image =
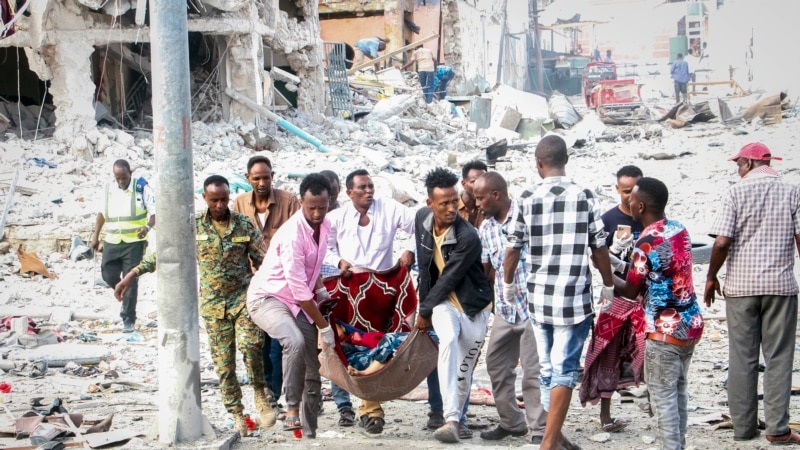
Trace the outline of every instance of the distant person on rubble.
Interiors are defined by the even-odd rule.
[[[436,60],[431,50],[424,47],[418,47],[413,54],[413,58],[406,63],[401,69],[404,70],[416,62],[417,66],[417,71],[420,84],[423,90],[425,101],[429,104],[433,101],[434,89],[434,83]]]
[[[439,100],[444,100],[447,94],[446,90],[449,83],[455,76],[455,73],[451,67],[442,63],[437,66],[434,81],[434,85],[435,97]]]
[[[674,80],[674,84],[676,103],[681,103],[681,93],[683,96],[683,101],[687,103],[689,102],[687,95],[687,89],[688,83],[691,79],[688,63],[684,59],[682,54],[678,52],[677,58],[673,63],[670,71],[672,79]]]
[[[227,179],[214,174],[204,181],[203,198],[209,208],[195,217],[197,256],[200,278],[199,312],[204,321],[208,337],[208,344],[220,383],[221,396],[226,409],[233,416],[235,429],[243,436],[248,436],[248,430],[243,416],[242,393],[236,374],[236,344],[242,354],[248,378],[253,388],[255,403],[263,429],[275,425],[275,412],[270,406],[266,396],[261,351],[263,340],[261,329],[252,321],[246,307],[246,292],[253,274],[251,267],[258,268],[262,263],[266,250],[261,234],[245,215],[229,210],[230,189]],[[141,275],[155,271],[157,266],[156,255],[152,253],[128,273],[114,291],[119,300]]]
[[[106,183],[102,202],[98,206],[95,229],[91,239],[90,246],[94,251],[98,251],[100,234],[105,224],[105,235],[101,267],[102,278],[112,289],[116,287],[123,275],[141,262],[145,251],[148,233],[155,225],[155,197],[145,178],[132,178],[132,172],[128,160],[120,159],[113,163],[114,183]],[[121,303],[122,333],[133,333],[135,324],[138,286],[135,280],[124,297],[118,298]]]
[[[357,57],[355,65],[360,65],[363,61],[365,56],[370,59],[374,59],[378,57],[378,53],[385,50],[387,45],[391,40],[387,39],[375,36],[375,37],[364,38],[359,40],[354,44],[357,51]],[[377,71],[377,64],[376,69]]]

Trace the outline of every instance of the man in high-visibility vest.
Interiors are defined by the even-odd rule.
[[[127,160],[119,159],[112,164],[115,182],[106,184],[102,201],[99,205],[95,229],[91,241],[91,248],[98,251],[100,233],[105,224],[105,234],[101,270],[103,280],[113,289],[125,274],[140,263],[144,254],[148,232],[155,226],[155,196],[144,178],[132,178],[130,165]],[[136,307],[138,291],[138,285],[135,279],[121,301],[121,309],[120,314],[123,326],[122,333],[133,333],[136,317]]]

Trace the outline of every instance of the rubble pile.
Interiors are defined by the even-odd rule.
[[[51,136],[54,130],[55,118],[55,107],[49,103],[42,106],[34,104],[26,105],[20,102],[6,101],[0,96],[0,141],[4,140],[7,132],[12,133],[19,137],[33,138],[34,136],[39,137],[47,137]]]

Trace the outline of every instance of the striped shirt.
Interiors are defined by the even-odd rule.
[[[512,324],[516,323],[516,317],[518,313],[521,319],[528,319],[529,317],[526,295],[527,290],[525,280],[527,265],[525,259],[527,255],[527,250],[523,247],[519,262],[514,275],[514,282],[517,287],[518,293],[514,301],[507,303],[503,301],[503,261],[505,254],[505,246],[508,224],[514,220],[518,208],[515,202],[512,203],[505,220],[501,225],[494,217],[486,217],[482,223],[479,232],[482,245],[482,252],[481,259],[484,264],[490,263],[495,272],[494,286],[495,298],[495,314],[499,316],[504,320]]]
[[[798,294],[798,286],[793,273],[795,245],[795,236],[800,234],[800,187],[783,182],[778,172],[768,166],[762,166],[753,170],[729,189],[723,201],[722,207],[709,233],[712,237],[725,236],[732,239],[726,264],[726,275],[723,293],[727,297],[770,295],[787,296]]]
[[[568,177],[547,177],[540,184],[523,192],[518,203],[519,207],[515,220],[510,223],[507,247],[518,249],[528,246],[528,274],[527,279],[528,301],[533,310],[533,321],[560,326],[578,324],[593,314],[589,249],[604,247],[606,235],[601,218],[599,203],[590,190],[581,188]]]

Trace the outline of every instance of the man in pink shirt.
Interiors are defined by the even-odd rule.
[[[325,256],[330,224],[326,216],[329,205],[330,184],[326,178],[319,174],[309,174],[300,185],[301,209],[290,217],[273,237],[265,261],[252,280],[247,295],[247,308],[253,321],[273,338],[278,340],[283,348],[283,383],[287,405],[287,415],[283,423],[283,430],[302,429],[306,437],[315,437],[318,415],[321,405],[321,385],[317,355],[318,342],[317,328],[324,346],[334,345],[333,331],[320,312],[316,301],[331,299],[321,282],[320,271]],[[298,412],[302,401],[302,415]]]

